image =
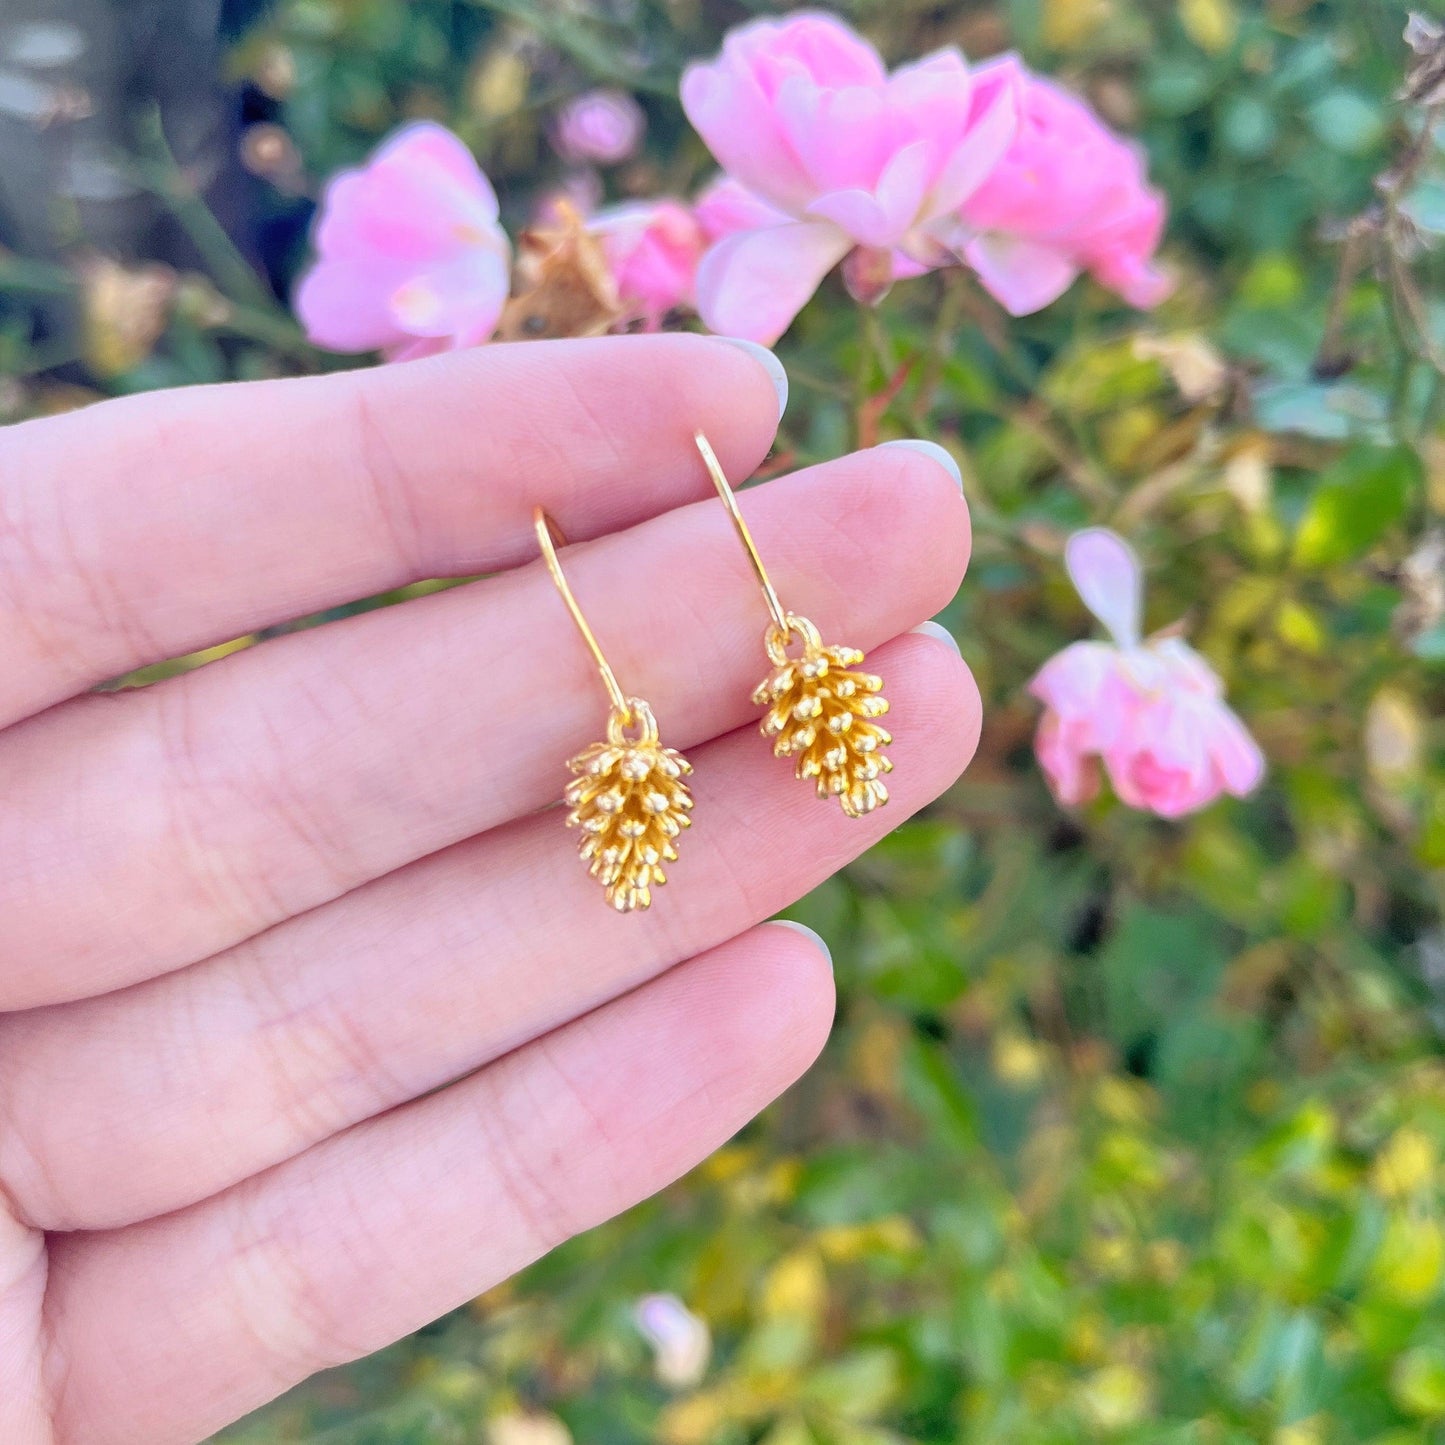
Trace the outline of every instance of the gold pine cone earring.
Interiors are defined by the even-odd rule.
[[[893,769],[883,749],[893,742],[891,735],[878,721],[888,710],[880,677],[856,669],[866,659],[863,652],[847,646],[826,646],[812,621],[784,609],[764,566],[731,487],[706,437],[699,431],[694,438],[719,495],[727,509],[763,591],[772,621],[764,633],[764,645],[773,670],[753,692],[753,702],[768,709],[761,722],[762,734],[772,740],[775,756],[795,758],[795,776],[814,781],[819,798],[836,798],[846,816],[861,817],[886,804],[890,793],[881,778]],[[796,641],[802,650],[794,657],[789,650]]]
[[[562,572],[557,552],[566,542],[543,508],[534,508],[534,524],[540,549],[550,574],[597,665],[611,702],[604,741],[592,745],[567,763],[574,776],[565,791],[568,827],[583,830],[578,849],[592,876],[604,886],[607,902],[620,913],[649,908],[654,887],[667,882],[663,864],[678,860],[676,839],[691,823],[692,796],[684,779],[693,769],[681,754],[660,744],[657,721],[647,702],[624,694]]]

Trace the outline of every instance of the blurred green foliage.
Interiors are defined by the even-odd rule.
[[[1143,140],[1173,209],[1168,255],[1182,282],[1159,314],[1141,319],[1084,285],[1044,315],[1010,323],[958,273],[903,285],[868,319],[830,285],[779,347],[795,385],[779,452],[790,466],[881,435],[930,435],[963,459],[978,534],[974,572],[948,613],[983,688],[988,718],[978,763],[952,793],[795,910],[833,943],[840,990],[839,1026],[819,1068],[759,1123],[677,1187],[392,1350],[305,1388],[224,1436],[233,1445],[309,1440],[403,1445],[574,1440],[590,1445],[874,1445],[1115,1440],[1163,1445],[1445,1441],[1445,734],[1445,542],[1445,387],[1436,364],[1445,329],[1432,237],[1445,230],[1445,167],[1432,160],[1391,200],[1389,170],[1411,146],[1402,5],[1374,0],[1010,0],[998,4],[865,0],[844,9],[895,60],[953,41],[977,55],[1016,45]],[[556,103],[598,81],[636,90],[651,122],[647,154],[608,178],[615,195],[687,192],[709,169],[674,100],[677,71],[755,7],[704,1],[286,0],[235,52],[234,69],[274,106],[270,205],[279,215],[407,115],[441,116],[475,146],[517,224],[561,171],[544,138]],[[1133,539],[1150,567],[1149,624],[1184,619],[1265,748],[1273,774],[1258,797],[1168,825],[1105,802],[1066,818],[1049,799],[1028,750],[1036,711],[1022,690],[1035,668],[1089,625],[1058,564],[1068,529],[1106,521]],[[190,213],[213,276],[164,284],[138,330],[133,272],[85,280],[84,385],[99,392],[322,366],[286,318],[238,283],[234,256]],[[73,405],[80,395],[25,319],[71,277],[0,259],[9,414]],[[628,1313],[632,1299],[672,1289],[711,1324],[716,1353],[695,1389],[659,1385]],[[1382,205],[1419,228],[1380,230]]]

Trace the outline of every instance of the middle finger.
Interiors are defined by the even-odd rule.
[[[0,916],[8,920],[0,1009],[30,1007],[112,990],[210,955],[431,852],[544,805],[558,796],[565,758],[602,734],[606,696],[545,572],[539,566],[281,640],[137,694],[76,700],[0,735]],[[572,583],[626,689],[652,702],[668,744],[684,748],[748,721],[750,688],[765,668],[760,642],[766,612],[724,510],[713,500],[682,509],[581,548],[566,559]],[[870,647],[939,609],[955,591],[967,556],[967,513],[956,484],[934,460],[904,448],[865,452],[748,492],[743,505],[784,598],[835,640]]]
[[[810,889],[951,783],[972,753],[980,719],[977,694],[963,661],[936,640],[900,637],[876,654],[889,679],[897,730],[893,803],[859,821],[818,802],[748,727],[697,751],[697,820],[667,893],[647,915],[619,918],[604,906],[556,812],[533,816],[426,859],[196,967],[109,996],[0,1021],[0,1048],[8,1063],[0,1082],[0,1190],[34,1226],[55,1230],[110,1228],[187,1205],[489,1062],[751,926]]]

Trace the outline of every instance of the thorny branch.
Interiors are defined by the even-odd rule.
[[[1339,270],[1315,367],[1316,376],[1332,379],[1350,368],[1351,358],[1342,338],[1350,295],[1363,268],[1372,262],[1386,289],[1392,322],[1404,342],[1445,377],[1445,351],[1432,336],[1427,307],[1411,265],[1427,245],[1419,227],[1408,211],[1407,202],[1435,148],[1435,131],[1445,117],[1445,26],[1413,13],[1403,35],[1413,54],[1399,99],[1419,109],[1409,142],[1393,164],[1375,179],[1378,201],[1362,213],[1326,231],[1327,238],[1342,242]]]

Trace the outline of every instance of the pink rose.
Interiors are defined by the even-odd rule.
[[[971,76],[962,55],[950,48],[888,74],[876,51],[836,17],[803,11],[779,20],[755,20],[730,32],[717,59],[688,67],[680,88],[684,110],[730,178],[778,216],[777,224],[733,231],[715,243],[703,260],[697,283],[699,311],[712,330],[770,343],[784,331],[830,269],[860,248],[869,255],[849,268],[854,275],[886,273],[895,254],[924,269],[946,255],[932,227],[945,227],[1003,154],[1017,126],[1011,86],[995,86],[986,104],[975,103]]]
[[[1096,527],[1073,535],[1065,552],[1068,571],[1086,605],[1110,632],[1113,643],[1077,642],[1051,659],[1034,678],[1029,689],[1046,707],[1036,738],[1036,754],[1058,800],[1067,805],[1081,805],[1097,794],[1101,760],[1117,795],[1127,805],[1173,819],[1198,810],[1225,792],[1242,797],[1259,785],[1265,764],[1257,744],[1224,700],[1222,682],[1202,657],[1177,636],[1141,639],[1141,572],[1133,551],[1113,532]]]
[[[693,211],[709,244],[738,232],[789,224],[792,217],[767,202],[731,177],[719,175],[695,199]]]
[[[492,187],[463,143],[439,124],[419,123],[400,130],[383,144],[364,167],[339,173],[327,186],[313,240],[319,258],[299,285],[294,308],[312,342],[327,349],[346,352],[381,350],[393,361],[481,343],[491,337],[510,289],[510,246],[498,222],[498,202]]]
[[[1167,214],[1162,196],[1148,185],[1140,151],[1110,131],[1082,100],[1028,71],[1015,57],[1004,57],[975,72],[974,105],[981,116],[996,95],[1019,95],[1020,115],[1016,137],[999,162],[961,207],[963,256],[992,295],[1015,316],[1037,311],[1059,297],[1085,269],[1134,306],[1151,307],[1166,297],[1171,284],[1152,264]]]
[[[576,97],[563,107],[557,118],[553,132],[553,142],[560,155],[569,162],[592,162],[604,165],[617,164],[630,158],[637,152],[646,128],[646,120],[635,99],[625,92],[609,89],[597,89]]]
[[[629,314],[640,318],[647,330],[656,330],[669,312],[680,306],[693,304],[695,276],[705,244],[702,228],[690,210],[676,200],[662,199],[656,201],[625,204],[598,211],[588,222],[588,227],[599,239],[609,269],[616,283],[619,297]]]

